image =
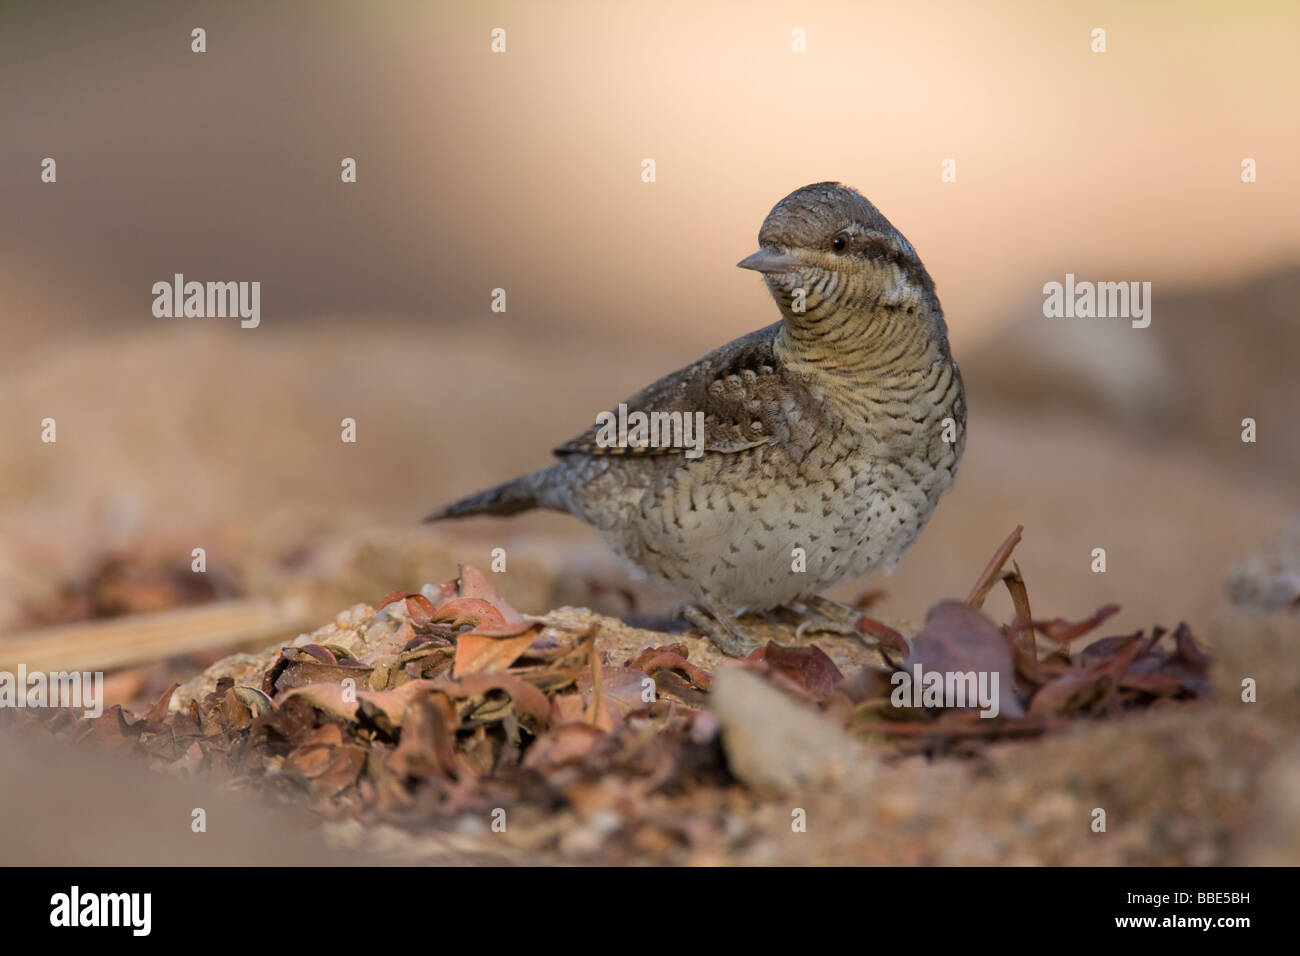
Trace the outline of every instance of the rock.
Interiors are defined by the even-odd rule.
[[[869,784],[875,775],[876,762],[848,736],[809,707],[800,705],[754,672],[730,665],[715,674],[711,703],[721,729],[723,744],[730,768],[735,775],[755,791],[789,795],[830,784],[857,786]]]
[[[1251,610],[1270,611],[1286,608],[1300,610],[1300,514],[1294,516],[1279,534],[1258,547],[1235,565],[1228,574],[1228,590],[1233,603]]]

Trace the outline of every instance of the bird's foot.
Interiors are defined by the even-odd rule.
[[[814,595],[800,600],[806,611],[800,615],[803,619],[798,625],[795,633],[797,638],[801,638],[805,633],[830,633],[862,637],[861,632],[856,628],[856,623],[862,615],[858,610],[826,598]]]
[[[703,634],[726,656],[736,658],[746,658],[762,645],[752,632],[737,620],[735,616],[716,606],[710,606],[708,613],[694,606],[687,605],[682,609],[681,614],[692,626]]]

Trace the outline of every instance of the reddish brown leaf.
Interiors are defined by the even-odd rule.
[[[647,648],[634,660],[628,665],[638,669],[653,677],[658,670],[668,669],[677,671],[685,676],[697,687],[703,690],[708,690],[711,683],[711,676],[705,671],[688,662],[682,652],[687,649],[682,645],[678,644],[657,648]]]
[[[534,686],[509,674],[472,673],[456,679],[443,675],[434,679],[434,687],[454,698],[484,697],[494,691],[502,691],[510,697],[517,711],[530,717],[538,727],[544,727],[549,720],[550,706],[546,696]]]
[[[180,684],[174,682],[159,698],[145,716],[145,725],[152,729],[160,725],[168,713],[168,710],[172,696]]]
[[[455,752],[454,711],[449,701],[441,693],[429,697],[422,697],[414,701],[404,716],[399,746],[388,756],[387,766],[401,777],[428,776],[452,780],[462,779],[470,775],[469,769]]]
[[[463,598],[482,600],[496,610],[503,621],[511,625],[522,625],[528,620],[510,605],[491,582],[479,571],[471,566],[461,564],[457,595]]]
[[[337,657],[327,648],[318,644],[306,644],[297,648],[300,652],[308,655],[322,663],[331,665],[339,663]]]
[[[338,724],[328,724],[321,727],[287,757],[285,763],[286,769],[307,781],[315,795],[320,798],[332,797],[355,783],[365,763],[366,751],[364,747],[344,742]]]
[[[901,668],[911,676],[918,664],[923,672],[987,674],[990,688],[993,674],[997,675],[1000,715],[1012,718],[1022,717],[1025,711],[1014,693],[1014,666],[1010,647],[997,626],[983,614],[966,603],[949,600],[935,605],[927,615],[925,626],[913,642],[912,652]]]
[[[1058,617],[1049,621],[1037,621],[1033,624],[1044,636],[1058,644],[1067,645],[1081,636],[1091,631],[1120,610],[1119,605],[1104,605],[1088,618],[1077,622],[1070,622]]]
[[[315,708],[336,719],[355,721],[358,707],[355,693],[345,695],[345,688],[341,683],[319,682],[291,689],[277,700],[277,706],[284,706],[289,700],[294,699],[305,701]]]
[[[426,597],[422,594],[413,594],[408,596],[405,601],[408,619],[413,627],[427,629],[434,620],[436,612],[435,605]]]
[[[827,697],[843,679],[843,675],[827,655],[816,645],[797,647],[785,647],[770,641],[765,647],[759,649],[750,657],[749,661],[762,660],[773,670],[783,675],[815,701],[820,701]]]
[[[433,692],[433,682],[428,680],[412,680],[393,689],[381,691],[361,690],[356,695],[358,699],[357,708],[361,713],[391,736],[401,727],[407,711],[412,704]]]
[[[1085,647],[1079,656],[1085,662],[1107,659],[1136,640],[1141,640],[1143,631],[1138,631],[1133,634],[1108,637],[1097,640]]]
[[[471,673],[505,671],[525,652],[534,640],[535,635],[531,629],[521,635],[503,638],[483,635],[476,633],[462,634],[457,641],[452,675],[458,678]]]
[[[910,649],[903,635],[895,629],[875,619],[862,615],[855,623],[855,628],[860,632],[874,638],[882,647],[904,654],[910,653]]]
[[[407,597],[407,592],[400,590],[394,590],[385,595],[376,606],[377,609],[381,610],[396,601],[401,600]]]
[[[442,603],[436,610],[433,620],[440,622],[449,622],[458,627],[470,622],[474,627],[486,626],[505,626],[505,621],[500,612],[488,602],[480,598],[454,597]]]
[[[319,683],[339,684],[345,679],[353,679],[359,687],[367,686],[372,668],[350,664],[323,664],[308,655],[303,654],[301,660],[292,661],[280,671],[275,681],[275,685],[268,695],[273,698],[293,689]]]
[[[1031,700],[1028,712],[1030,717],[1049,716],[1066,716],[1091,705],[1106,691],[1108,682],[1112,680],[1103,667],[1067,674],[1050,681],[1039,689]]]
[[[586,723],[572,722],[552,728],[538,738],[525,756],[523,766],[535,769],[553,771],[563,766],[582,763],[597,744],[606,739],[606,733]]]
[[[646,710],[654,701],[645,699],[646,682],[649,677],[645,672],[633,667],[611,667],[603,666],[600,680],[603,706],[615,718],[622,718],[631,713]],[[591,694],[593,681],[590,672],[586,671],[579,676],[577,686],[583,694]]]
[[[1170,675],[1152,674],[1135,674],[1129,673],[1120,678],[1119,685],[1122,689],[1135,690],[1159,698],[1172,698],[1184,689],[1184,681],[1178,677]]]

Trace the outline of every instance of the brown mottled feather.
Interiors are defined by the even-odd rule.
[[[692,414],[703,411],[707,453],[738,453],[773,441],[805,443],[810,439],[816,404],[802,376],[787,369],[772,349],[782,323],[778,322],[718,348],[700,360],[661,379],[626,400],[627,411]],[[603,447],[597,443],[598,426],[555,448],[557,457],[571,454],[649,456],[654,455],[682,455],[687,449],[676,447]],[[786,414],[790,403],[807,412],[806,417]]]

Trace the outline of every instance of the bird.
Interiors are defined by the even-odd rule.
[[[954,482],[966,440],[966,399],[934,283],[910,242],[859,191],[835,181],[798,188],[776,204],[760,226],[757,250],[736,265],[760,273],[780,313],[779,321],[730,342],[631,396],[582,434],[554,448],[556,463],[448,504],[426,517],[430,521],[546,509],[570,513],[596,529],[613,551],[643,575],[677,588],[694,598],[682,615],[728,656],[744,657],[760,646],[741,615],[787,608],[825,624],[824,630],[848,630],[858,614],[819,593],[841,580],[881,569],[892,572]],[[614,418],[631,423],[637,411],[651,419],[670,440],[633,428],[612,428]],[[703,423],[703,434],[678,435],[677,420]]]

